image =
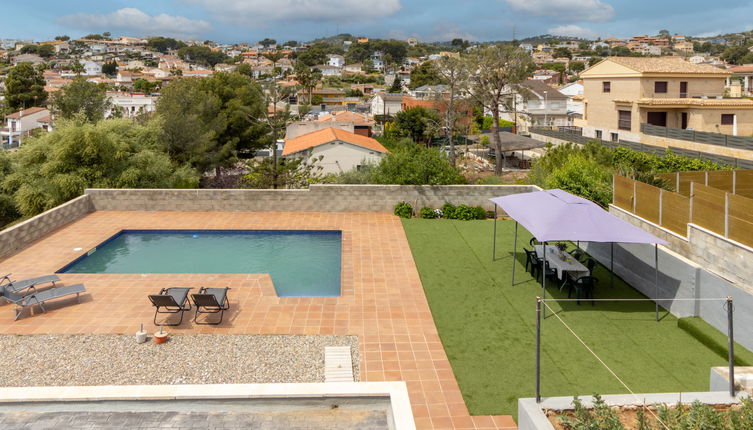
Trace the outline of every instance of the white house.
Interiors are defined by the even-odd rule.
[[[584,112],[584,104],[582,96],[584,92],[584,86],[582,81],[577,81],[568,84],[559,89],[559,92],[567,96],[567,110],[569,115],[577,115],[581,118]]]
[[[92,61],[86,61],[82,64],[84,69],[83,75],[88,76],[96,76],[102,74],[102,65],[96,62]]]
[[[501,118],[512,122],[517,119],[518,125],[525,129],[532,126],[565,126],[570,125],[570,119],[568,115],[567,104],[568,97],[540,80],[528,79],[521,84],[524,88],[524,92],[509,91],[515,98],[510,110],[508,106],[500,106]]]
[[[316,68],[314,69],[319,69],[321,72],[322,76],[341,76],[343,70],[339,67],[328,65],[319,65],[314,67]]]
[[[378,93],[370,100],[370,113],[373,115],[393,115],[402,111],[402,106],[403,94]]]
[[[334,67],[341,68],[345,65],[345,59],[342,55],[330,54],[328,55],[329,59],[327,65]]]
[[[375,139],[335,128],[330,127],[302,135],[285,141],[282,156],[292,158],[304,158],[310,161],[317,160],[321,157],[321,161],[316,161],[316,165],[322,166],[322,174],[337,173],[360,169],[365,165],[378,163],[389,151]]]
[[[6,116],[6,126],[0,129],[0,137],[4,146],[9,147],[19,147],[24,139],[28,134],[32,130],[41,128],[51,132],[50,113],[48,109],[41,107],[33,107],[10,114]]]
[[[359,73],[357,74],[363,73],[362,68],[362,63],[356,63],[352,64],[349,64],[344,66],[344,71],[350,73]]]
[[[105,115],[107,117],[111,116],[116,107],[122,112],[124,117],[135,117],[143,113],[153,112],[156,108],[156,101],[157,97],[138,93],[116,92],[107,92],[106,94],[111,104],[111,107]]]

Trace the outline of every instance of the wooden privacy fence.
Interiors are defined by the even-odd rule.
[[[665,190],[625,177],[614,175],[614,204],[619,207],[651,222],[683,236],[687,236],[687,224],[692,223],[730,239],[753,247],[753,199],[692,181],[687,184],[688,196]]]
[[[717,171],[694,171],[659,174],[657,176],[665,181],[679,193],[685,196],[690,196],[690,184],[694,182],[701,184],[744,197],[753,198],[753,170],[721,170]]]

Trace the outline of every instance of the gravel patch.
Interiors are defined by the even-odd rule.
[[[150,340],[144,344],[137,344],[133,336],[119,335],[0,335],[0,360],[3,368],[0,386],[37,386],[211,384],[324,382],[324,346],[350,346],[353,355],[354,377],[359,380],[358,336],[312,335],[172,335],[167,343],[159,345]]]

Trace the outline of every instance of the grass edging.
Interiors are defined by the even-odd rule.
[[[710,325],[699,317],[686,317],[677,319],[677,326],[683,330],[724,359],[728,359],[728,343],[727,336]],[[734,355],[735,365],[742,366],[753,366],[753,353],[742,346],[735,341],[735,351]]]

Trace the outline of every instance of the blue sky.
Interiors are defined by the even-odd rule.
[[[423,41],[448,40],[457,37],[473,40],[508,40],[515,33],[518,38],[547,33],[569,36],[602,37],[623,37],[638,34],[655,34],[661,29],[692,36],[752,30],[753,1],[729,0],[556,0],[97,0],[37,0],[33,2],[13,1],[3,2],[3,23],[0,29],[0,38],[27,38],[43,40],[62,34],[78,37],[87,33],[109,31],[114,35],[144,36],[159,35],[224,42],[254,42],[268,36],[282,42],[288,40],[308,40],[341,32],[372,37],[393,38],[416,37]]]

